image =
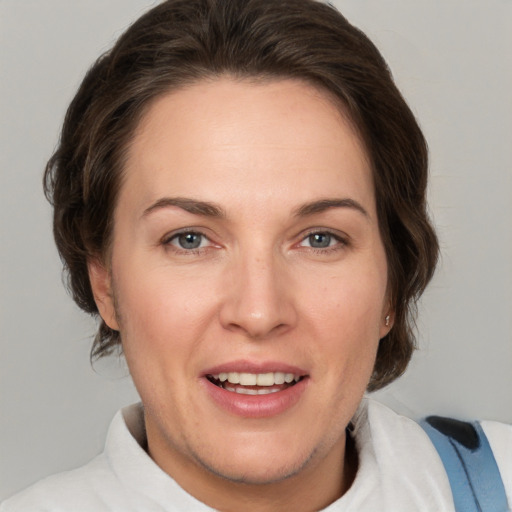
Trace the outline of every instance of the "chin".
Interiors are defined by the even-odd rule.
[[[259,447],[255,442],[248,450],[247,446],[242,448],[233,445],[227,457],[213,456],[209,461],[202,457],[195,457],[198,462],[211,473],[231,482],[253,485],[266,485],[276,483],[292,477],[306,468],[313,457],[313,453],[296,452],[279,449],[271,450],[268,445]]]
[[[247,462],[239,466],[230,464],[230,465],[223,466],[216,464],[209,465],[200,460],[204,468],[215,475],[231,482],[240,484],[261,486],[274,484],[290,478],[299,473],[306,466],[308,461],[300,463],[285,465],[272,465],[270,468],[268,464],[262,464],[261,467],[249,467]]]

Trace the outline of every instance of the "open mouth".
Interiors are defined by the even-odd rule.
[[[248,395],[262,395],[274,393],[287,389],[295,385],[302,380],[304,376],[291,373],[278,372],[260,373],[246,373],[231,372],[227,373],[222,373],[214,375],[210,374],[205,376],[211,383],[228,391]]]

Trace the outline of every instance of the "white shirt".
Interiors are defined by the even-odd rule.
[[[165,512],[184,511],[203,512],[213,510],[187,493],[168,475],[157,466],[144,450],[145,437],[141,404],[135,404],[118,412],[111,423],[103,452],[83,467],[47,478],[0,504],[0,512],[105,512]],[[370,399],[364,399],[353,420],[355,440],[359,458],[358,472],[350,489],[339,499],[326,508],[324,512],[421,512],[448,512],[454,510],[449,483],[441,461],[429,439],[416,422],[396,414],[386,407]],[[508,501],[512,504],[512,426],[494,422],[482,422],[482,426],[489,440],[505,485]]]

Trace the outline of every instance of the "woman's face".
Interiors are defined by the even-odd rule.
[[[225,79],[201,82],[155,100],[141,122],[131,145],[115,214],[110,274],[94,262],[89,267],[97,302],[105,322],[120,332],[129,368],[144,405],[149,451],[158,464],[180,482],[184,474],[203,480],[223,478],[255,484],[269,483],[314,471],[318,475],[335,473],[342,468],[346,427],[359,404],[372,372],[379,340],[388,332],[384,319],[388,312],[386,258],[379,231],[370,165],[357,133],[325,94],[302,82],[289,80],[258,83]]]

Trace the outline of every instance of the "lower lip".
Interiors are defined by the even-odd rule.
[[[304,378],[296,384],[278,392],[262,395],[246,395],[226,390],[214,384],[204,377],[202,380],[209,395],[217,405],[230,413],[241,417],[254,418],[262,418],[275,416],[283,413],[294,406],[300,399],[306,388],[309,379]]]

